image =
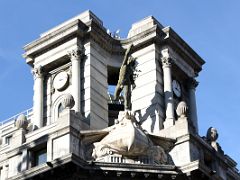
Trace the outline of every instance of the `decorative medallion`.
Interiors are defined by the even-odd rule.
[[[53,87],[59,91],[61,91],[65,89],[68,85],[69,77],[67,73],[65,72],[62,72],[58,73],[55,77],[53,81]]]

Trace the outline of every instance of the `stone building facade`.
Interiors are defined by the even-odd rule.
[[[216,129],[210,127],[206,137],[200,137],[198,133],[198,123],[195,91],[198,83],[195,79],[205,63],[197,53],[169,27],[162,26],[155,18],[151,16],[133,24],[126,39],[121,39],[115,34],[109,33],[103,25],[102,21],[89,10],[40,35],[38,39],[24,46],[26,63],[32,68],[34,83],[33,109],[29,110],[2,124],[0,128],[1,145],[0,150],[0,172],[1,180],[8,179],[121,179],[212,179],[235,180],[240,179],[240,175],[236,167],[236,162],[224,153],[217,141],[218,134]],[[133,46],[126,62],[134,61],[134,87],[130,86],[131,96],[131,109],[124,108],[124,101],[129,100],[121,96],[116,100],[110,92],[118,83],[119,72],[122,67],[123,59],[129,46]]]

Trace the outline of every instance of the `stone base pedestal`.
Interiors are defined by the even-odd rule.
[[[57,121],[57,123],[58,127],[63,128],[68,126],[72,126],[73,127],[79,131],[80,130],[87,130],[89,129],[89,125],[83,121],[84,120],[79,118],[79,113],[75,113],[75,111],[73,110],[68,109],[64,109],[61,113]]]
[[[184,118],[178,118],[177,122],[176,120],[174,125],[171,124],[174,122],[169,122],[169,120],[164,122],[164,125],[165,129],[160,130],[159,135],[165,137],[173,138],[177,138],[179,137],[193,132],[191,127],[188,122],[188,120],[185,116]]]
[[[13,137],[11,145],[12,147],[13,148],[21,146],[26,140],[25,136],[26,132],[26,130],[21,128],[21,129],[16,130],[14,133],[12,139]]]

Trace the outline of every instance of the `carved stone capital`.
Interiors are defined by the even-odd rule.
[[[172,65],[173,61],[171,57],[170,56],[169,49],[165,49],[161,51],[162,58],[161,56],[161,59],[163,68],[164,67],[170,67]]]
[[[25,59],[26,59],[26,63],[29,64],[34,62],[34,59],[32,57],[28,56],[26,56]]]
[[[84,55],[83,50],[81,50],[78,48],[79,49],[75,49],[68,52],[68,55],[72,62],[73,61],[75,60],[80,61]]]
[[[32,69],[32,73],[34,76],[34,78],[42,78],[43,74],[43,70],[42,66],[38,66],[38,67]]]
[[[162,66],[165,67],[171,67],[172,63],[173,62],[171,58],[163,57],[161,58],[162,62]]]
[[[190,89],[194,89],[198,86],[199,82],[194,79],[190,79],[188,82],[188,88]]]

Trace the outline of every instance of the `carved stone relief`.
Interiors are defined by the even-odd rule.
[[[83,142],[88,145],[86,151],[89,152],[87,159],[91,159],[96,161],[107,162],[117,162],[132,163],[155,164],[164,164],[168,163],[168,152],[172,147],[174,143],[174,140],[156,136],[146,133],[141,127],[136,120],[133,114],[131,111],[125,111],[124,116],[118,119],[118,123],[112,126],[102,130],[89,132],[89,130],[85,135],[83,131],[82,133]],[[155,141],[152,140],[154,137]]]

